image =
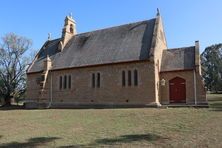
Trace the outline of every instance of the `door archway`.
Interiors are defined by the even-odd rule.
[[[176,77],[172,79],[169,82],[169,89],[170,99],[170,103],[186,103],[186,80],[182,78],[178,77]]]

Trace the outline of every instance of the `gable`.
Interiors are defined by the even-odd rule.
[[[47,55],[50,56],[52,56],[59,52],[58,50],[58,46],[60,41],[60,39],[56,39],[54,40],[48,41],[44,44],[42,48],[39,52],[38,55],[38,59],[43,59],[47,57]]]
[[[43,65],[45,58],[46,60],[46,58],[48,54],[51,59],[54,59],[55,55],[59,52],[58,48],[60,40],[61,39],[54,39],[56,40],[46,41],[45,43],[40,50],[36,56],[36,57],[28,69],[27,73],[32,72],[39,72],[43,70]]]
[[[79,67],[103,64],[115,63],[132,61],[149,60],[149,53],[151,45],[153,34],[154,27],[155,23],[155,19],[151,19],[151,20],[134,23],[129,24],[95,31],[76,35],[72,37],[68,43],[64,48],[62,52],[58,52],[58,46],[60,39],[54,40],[50,45],[52,46],[47,46],[43,49],[40,50],[39,57],[33,64],[30,68],[28,72],[37,72],[43,70],[43,62],[47,54],[49,55],[52,61],[52,69],[58,69]]]

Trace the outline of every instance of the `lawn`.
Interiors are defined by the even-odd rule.
[[[222,111],[222,94],[207,94],[207,98],[209,103],[209,107],[213,110],[218,110]]]
[[[67,109],[33,110],[10,110],[0,111],[0,148],[17,147],[57,147],[61,148],[78,147],[207,147],[218,148],[222,146],[222,111],[214,111],[207,108],[171,108],[165,109],[144,108],[140,109],[76,109],[72,110]]]

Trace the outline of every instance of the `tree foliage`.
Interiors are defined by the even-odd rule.
[[[6,104],[10,105],[10,99],[13,98],[17,99],[18,98],[22,95],[24,94],[26,85],[26,77],[25,72],[28,62],[27,58],[26,58],[24,53],[31,47],[31,41],[25,37],[19,36],[13,33],[10,33],[5,35],[2,39],[0,43],[0,79],[1,83],[0,88],[0,96],[2,96],[5,100]]]
[[[206,48],[205,50],[201,55],[202,66],[203,76],[205,83],[206,86],[208,90],[218,92],[218,91],[222,91],[222,44],[216,44]]]

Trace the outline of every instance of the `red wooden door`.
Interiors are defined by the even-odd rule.
[[[185,103],[186,101],[186,81],[184,79],[177,77],[174,78],[169,81],[170,95],[170,103]]]

